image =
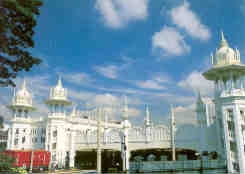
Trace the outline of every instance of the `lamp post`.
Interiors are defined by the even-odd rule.
[[[195,154],[200,160],[200,173],[202,174],[203,172],[203,161],[202,154],[200,153],[195,153]]]
[[[31,152],[31,157],[30,168],[29,173],[32,174],[33,164],[34,152],[33,148]]]
[[[175,149],[175,118],[173,105],[171,105],[171,141],[172,155],[172,161],[175,161],[176,160]]]
[[[97,173],[100,174],[101,172],[101,108],[97,109],[98,118],[97,123]]]

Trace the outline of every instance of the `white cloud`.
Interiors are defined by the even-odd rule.
[[[172,79],[169,75],[161,73],[158,73],[153,76],[153,80],[154,80],[159,83],[171,83],[172,81]]]
[[[86,102],[87,107],[103,106],[104,107],[109,111],[115,115],[119,116],[121,113],[120,111],[122,110],[123,102],[121,97],[109,93],[106,93],[102,94],[94,94],[94,96],[90,98],[87,103]],[[128,113],[130,117],[132,117],[139,116],[141,113],[141,111],[131,105],[138,104],[139,101],[134,99],[130,97],[128,97],[129,110]]]
[[[141,115],[141,111],[139,109],[131,107],[130,106],[128,111],[129,117],[136,117]]]
[[[165,86],[164,86],[160,84],[156,81],[152,80],[147,80],[145,81],[140,81],[136,83],[137,86],[141,88],[150,89],[162,90],[165,89]]]
[[[192,105],[184,106],[178,106],[174,108],[175,118],[177,126],[178,125],[188,124],[192,124],[196,125],[197,123],[197,119],[195,109],[195,104],[190,104]]]
[[[139,20],[143,20],[147,18],[148,14],[148,0],[101,0],[97,0],[95,6],[95,8],[99,11],[102,16],[105,23],[108,27],[115,28],[121,28],[128,24],[129,22]]]
[[[66,81],[71,82],[71,83],[81,85],[81,84],[85,85],[83,84],[88,84],[92,82],[93,80],[88,74],[84,73],[62,73],[62,77],[64,77]]]
[[[190,50],[190,46],[186,44],[186,43],[183,36],[174,28],[172,27],[164,26],[160,32],[156,32],[153,36],[152,39],[152,43],[153,49],[159,50],[162,55],[165,56],[172,56],[170,55],[179,56],[188,53]]]
[[[186,1],[183,1],[185,2],[181,5],[172,9],[170,12],[170,15],[173,23],[177,25],[179,27],[184,29],[189,35],[193,37],[204,41],[210,39],[211,35],[209,28],[206,25],[202,24],[199,18],[196,14],[196,13],[191,10],[190,8],[190,4]]]
[[[104,76],[105,77],[112,79],[116,79],[118,76],[118,72],[120,69],[120,67],[113,65],[107,65],[105,66],[96,66],[94,67],[95,71]]]
[[[193,71],[188,75],[186,79],[184,79],[178,83],[178,87],[179,86],[187,90],[192,90],[195,92],[197,92],[198,89],[201,93],[201,94],[208,95],[212,95],[213,89],[213,84],[212,82],[207,80],[203,77],[201,72],[195,71]]]

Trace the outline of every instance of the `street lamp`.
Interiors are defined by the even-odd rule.
[[[203,172],[203,159],[202,154],[197,152],[197,153],[194,154],[200,159],[200,173],[202,174]]]

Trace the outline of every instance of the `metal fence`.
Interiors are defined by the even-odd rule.
[[[167,171],[165,172],[172,171],[192,171],[211,170],[226,169],[226,162],[223,160],[186,160],[184,161],[146,161],[130,162],[130,170],[133,172],[137,172],[135,171],[142,172],[162,172]]]

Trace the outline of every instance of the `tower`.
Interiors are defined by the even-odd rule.
[[[15,93],[15,89],[14,88],[14,93],[11,105],[8,106],[8,108],[12,111],[14,119],[19,118],[29,118],[29,113],[36,109],[33,106],[32,101],[32,97],[31,93],[29,93],[26,87],[26,80],[24,79],[21,87],[20,90]]]
[[[200,147],[200,154],[202,154],[202,153],[205,149],[205,129],[207,124],[206,123],[206,115],[205,106],[201,97],[200,91],[199,93],[198,91],[198,96],[196,104],[196,110],[198,123],[200,132],[200,137],[198,138],[200,138],[199,142],[200,146],[199,149]]]
[[[31,127],[32,123],[30,118],[29,113],[35,110],[32,103],[32,96],[27,89],[26,84],[26,80],[24,79],[20,89],[19,89],[16,94],[14,88],[14,93],[11,104],[7,107],[12,111],[13,117],[14,118],[10,120],[10,128],[8,134],[8,142],[7,149],[22,149],[33,148],[33,144],[34,144],[27,136],[27,132],[31,131]]]
[[[245,92],[243,88],[243,80],[245,73],[245,65],[241,63],[240,57],[240,53],[237,49],[233,50],[229,45],[222,31],[221,36],[221,40],[219,48],[216,52],[214,57],[211,53],[212,66],[209,70],[203,73],[204,77],[208,80],[214,81],[215,87],[215,91],[214,95],[215,99],[216,119],[217,132],[219,141],[219,146],[218,153],[227,160],[227,168],[229,173],[237,173],[235,172],[245,173],[245,157],[244,148],[245,143],[244,139],[245,133],[245,117],[244,113],[245,109]]]
[[[146,105],[145,112],[146,115],[145,120],[145,126],[147,127],[151,125],[150,112],[149,107],[150,106]]]
[[[67,89],[63,88],[61,78],[60,76],[59,78],[56,86],[50,89],[50,93],[49,98],[45,103],[48,105],[49,109],[49,117],[65,117],[65,107],[71,105],[71,102],[68,100],[67,95]]]
[[[125,95],[124,100],[124,102],[122,114],[122,123],[121,121],[122,126],[122,130],[121,137],[122,141],[121,146],[121,150],[123,162],[123,171],[127,171],[129,170],[129,166],[130,152],[128,146],[128,139],[129,129],[131,128],[131,124],[128,119],[128,109],[127,98]]]
[[[72,132],[72,128],[68,127],[69,125],[66,124],[66,116],[65,107],[70,105],[72,103],[68,100],[67,95],[67,89],[64,88],[62,84],[61,77],[59,77],[58,81],[56,86],[51,88],[50,91],[49,99],[45,102],[49,108],[49,112],[47,121],[46,130],[46,140],[45,149],[51,152],[51,162],[49,162],[53,165],[58,165],[58,167],[63,167],[68,163],[65,159],[73,160],[73,158],[74,152],[73,154],[74,149],[71,147],[67,147],[65,146],[69,143],[66,142],[72,141],[67,137],[63,135],[65,135]],[[69,151],[65,150],[69,149]],[[66,131],[69,130],[68,132]]]
[[[146,116],[145,114],[145,121],[144,125],[145,131],[146,142],[150,142],[152,139],[152,123],[150,117],[150,112],[149,107],[150,106],[146,105],[145,112]]]

